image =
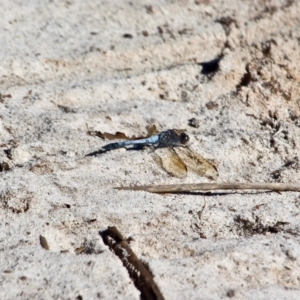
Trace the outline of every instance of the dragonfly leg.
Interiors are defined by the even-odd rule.
[[[149,145],[149,149],[150,149],[149,153],[153,153],[158,147],[154,145]]]

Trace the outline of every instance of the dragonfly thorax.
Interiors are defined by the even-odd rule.
[[[179,147],[187,144],[189,140],[189,136],[185,133],[179,133],[175,131],[177,130],[166,130],[168,131],[164,131],[159,134],[158,148],[167,147]]]

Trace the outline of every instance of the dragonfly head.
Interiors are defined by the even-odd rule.
[[[189,136],[185,133],[181,133],[180,136],[180,140],[181,144],[187,144],[189,140]]]

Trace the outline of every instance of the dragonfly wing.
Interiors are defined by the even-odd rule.
[[[152,126],[149,125],[147,128],[147,133],[146,137],[150,137],[150,136],[158,134],[159,132],[155,124],[150,125]]]
[[[187,173],[187,169],[184,163],[174,150],[170,148],[166,147],[167,148],[162,148],[156,149],[155,153],[159,156],[160,160],[160,164],[162,167],[164,169],[169,173],[174,176],[181,178],[182,178],[186,177]]]
[[[177,153],[184,162],[188,168],[189,169],[198,175],[207,177],[207,178],[215,180],[218,176],[218,172],[216,167],[210,162],[204,158],[200,155],[193,151],[188,147],[177,147],[179,148],[175,148]]]

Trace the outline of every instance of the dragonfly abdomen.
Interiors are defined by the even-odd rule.
[[[145,146],[154,145],[159,142],[158,141],[159,137],[157,135],[148,138],[136,140],[132,140],[120,142],[112,143],[104,146],[103,149],[107,151],[125,147],[130,146]]]

